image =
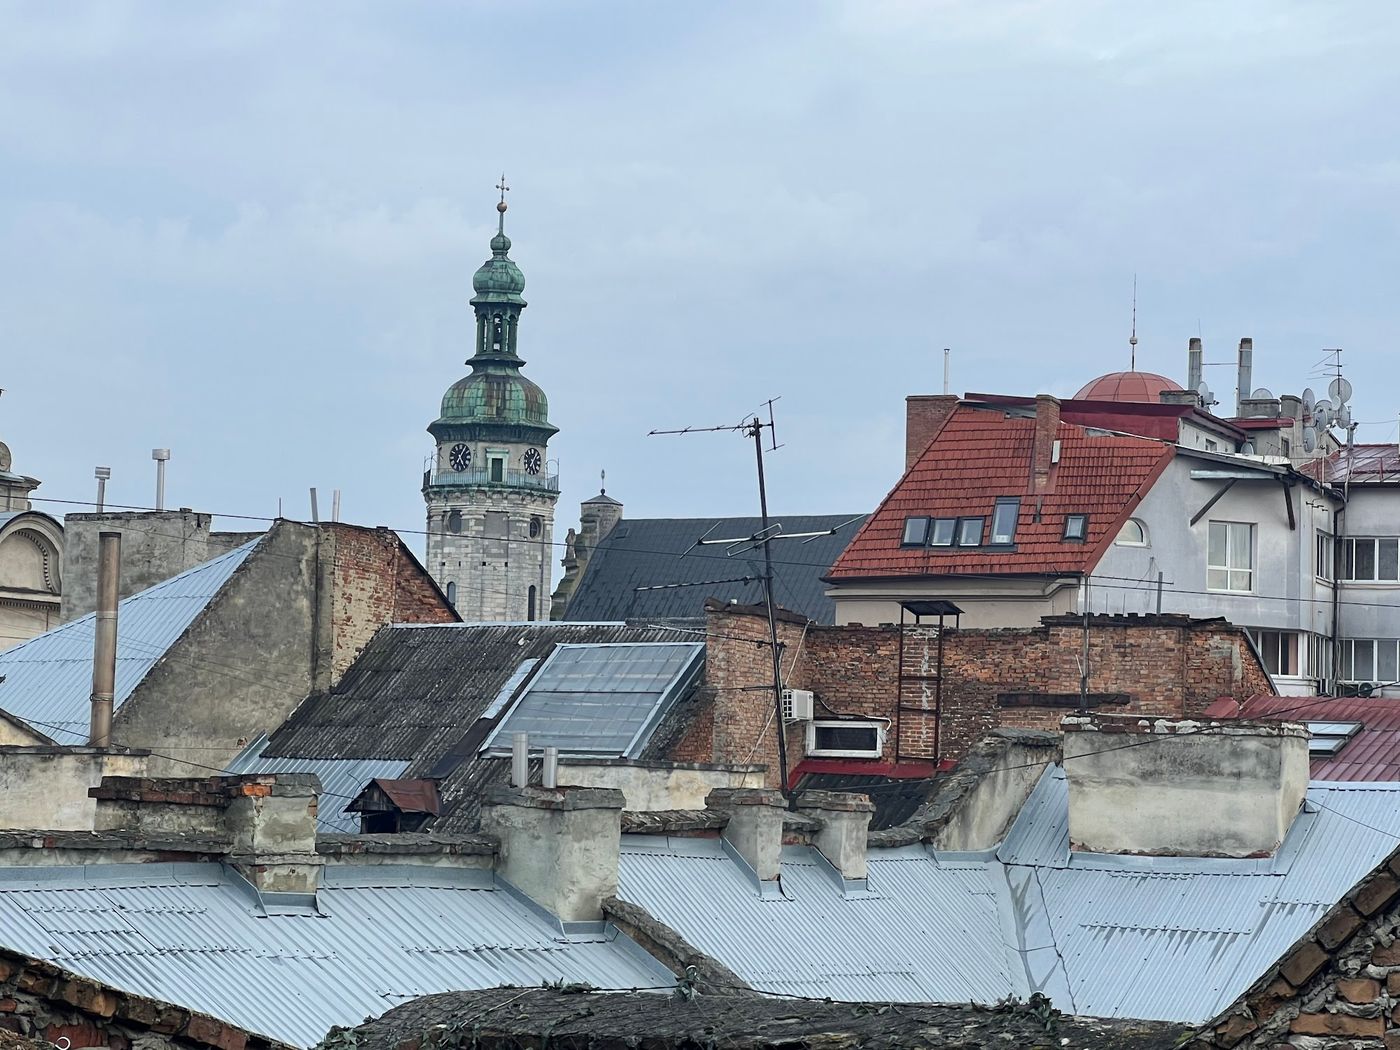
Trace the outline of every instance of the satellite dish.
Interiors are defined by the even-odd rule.
[[[1302,441],[1304,450],[1308,453],[1313,453],[1317,447],[1317,431],[1315,427],[1307,426],[1302,430]]]
[[[1349,428],[1352,424],[1352,416],[1350,408],[1347,404],[1340,405],[1335,414],[1334,421],[1337,425],[1343,428]]]
[[[1202,381],[1196,389],[1201,404],[1208,407],[1217,404],[1213,394],[1206,382]]]
[[[1316,399],[1314,391],[1310,387],[1303,390],[1301,397],[1304,415],[1306,417],[1311,415],[1316,404]]]
[[[1272,400],[1274,395],[1266,388],[1261,388],[1256,389],[1251,396],[1251,399],[1258,400]]]
[[[1320,428],[1326,428],[1331,425],[1333,404],[1330,400],[1323,399],[1316,402],[1313,411],[1314,424]]]
[[[1240,454],[1248,456],[1255,454],[1255,449],[1253,443],[1247,440],[1241,447]]]
[[[1353,391],[1352,384],[1342,376],[1337,376],[1329,385],[1329,394],[1339,405],[1349,401]]]

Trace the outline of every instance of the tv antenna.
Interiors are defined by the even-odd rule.
[[[1136,334],[1136,311],[1137,289],[1137,276],[1135,272],[1133,279],[1131,323],[1131,332],[1129,341],[1130,347],[1130,370],[1136,371],[1136,349],[1138,342]]]
[[[832,535],[859,518],[843,522],[827,530],[799,533],[784,533],[781,523],[770,522],[767,503],[764,455],[766,430],[768,439],[767,451],[774,452],[784,446],[777,442],[773,405],[780,398],[772,398],[764,403],[768,418],[765,423],[758,411],[738,424],[674,429],[654,429],[648,432],[649,436],[723,432],[740,433],[752,439],[754,444],[760,509],[760,529],[748,536],[715,538],[711,535],[718,524],[696,541],[695,546],[725,545],[728,558],[761,549],[763,554],[763,570],[762,579],[772,661],[773,722],[777,739],[780,791],[791,809],[795,807],[795,798],[789,789],[785,721],[783,715],[783,694],[781,652],[778,639],[774,595],[771,544],[779,540],[810,540],[823,536]]]

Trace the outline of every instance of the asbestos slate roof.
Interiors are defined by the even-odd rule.
[[[502,624],[392,625],[380,629],[331,692],[309,696],[261,749],[260,772],[270,763],[295,761],[299,770],[328,759],[347,763],[336,770],[364,780],[355,785],[343,780],[337,790],[349,796],[339,806],[347,804],[375,776],[439,778],[443,812],[433,830],[449,834],[475,828],[480,792],[487,786],[508,780],[509,758],[481,757],[479,751],[523,680],[521,666],[545,660],[557,646],[698,641],[695,632],[665,627],[641,627],[618,623],[574,623],[538,622]],[[390,773],[372,773],[373,763],[401,763]]]
[[[962,406],[956,409],[939,435],[897,484],[846,549],[829,574],[833,581],[868,578],[952,575],[1080,573],[1090,569],[1173,456],[1172,447],[1158,440],[1102,432],[1061,421],[1055,433],[1062,452],[1043,496],[1034,496],[1031,487],[1035,418],[1008,415],[1004,409]],[[902,546],[906,517],[952,518],[981,516],[984,520],[984,544],[989,537],[995,503],[999,497],[1021,497],[1013,545],[969,547]],[[1063,539],[1067,515],[1087,514],[1087,535],[1081,543]]]
[[[696,547],[695,542],[705,535],[724,538],[753,535],[761,527],[759,518],[624,519],[596,546],[566,610],[566,620],[658,620],[702,617],[705,598],[751,606],[763,600],[761,549],[729,558],[724,545]],[[787,534],[827,530],[849,522],[834,535],[772,544],[776,602],[817,622],[833,623],[835,605],[826,595],[822,579],[865,521],[865,515],[820,515],[816,516],[773,516]],[[638,591],[637,587],[654,587],[674,584],[689,585],[658,590]]]
[[[418,996],[441,991],[581,981],[612,988],[652,987],[675,980],[614,929],[567,936],[526,903],[492,883],[490,873],[382,867],[359,871],[327,868],[315,906],[264,904],[242,878],[220,865],[141,865],[6,869],[0,873],[0,944],[121,989],[208,1013],[253,1032],[300,1047],[314,1046],[332,1026],[352,1026]]]
[[[89,730],[95,614],[88,614],[37,636],[0,654],[0,709],[28,723],[59,744],[84,744]],[[261,536],[221,556],[120,601],[119,605],[116,680],[114,707],[118,711],[148,673],[187,630],[257,546]]]
[[[1066,784],[1062,770],[1054,766],[1042,777],[999,851],[955,855],[914,847],[871,851],[867,889],[842,888],[831,869],[810,848],[785,848],[780,896],[761,897],[751,876],[712,841],[635,836],[624,837],[619,897],[641,906],[758,989],[848,1001],[969,1001],[988,1005],[1041,991],[1065,1014],[1196,1023],[1206,1021],[1232,1002],[1355,884],[1400,844],[1400,785],[1313,783],[1305,806],[1275,857],[1255,859],[1159,858],[1096,855],[1069,851]]]

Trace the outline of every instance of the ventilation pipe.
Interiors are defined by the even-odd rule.
[[[319,523],[318,499],[317,490],[314,486],[309,489],[310,497],[311,519],[313,523]]]
[[[1202,339],[1198,337],[1193,337],[1189,339],[1188,350],[1188,366],[1187,389],[1193,393],[1197,393],[1203,381],[1203,348]]]
[[[1245,415],[1244,402],[1252,396],[1252,355],[1253,349],[1252,338],[1246,337],[1240,339],[1238,355],[1237,390],[1237,418]]]
[[[155,511],[164,511],[165,471],[165,464],[171,457],[171,451],[167,448],[152,449],[152,458],[156,463],[157,467]]]
[[[558,775],[559,753],[558,747],[548,746],[543,749],[542,780],[543,787],[553,789],[558,787]]]
[[[515,732],[512,737],[511,768],[511,786],[516,787],[526,787],[529,781],[528,760],[529,749],[528,734],[524,732]]]
[[[91,704],[91,716],[89,746],[96,748],[109,748],[114,702],[121,533],[104,531],[99,534],[99,548]]]
[[[94,476],[97,482],[96,512],[102,515],[105,505],[105,488],[106,482],[111,476],[111,468],[107,466],[95,466]]]

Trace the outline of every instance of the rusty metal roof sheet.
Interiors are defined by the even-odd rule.
[[[60,744],[83,744],[88,740],[95,614],[87,614],[0,653],[0,708],[30,724]],[[119,602],[115,707],[119,710],[151,669],[158,664],[259,544],[260,536],[222,555]]]
[[[615,989],[673,984],[674,979],[614,929],[568,936],[511,893],[495,886],[489,872],[455,872],[383,866],[360,872],[326,869],[315,909],[266,906],[235,873],[216,865],[135,864],[88,867],[6,869],[0,873],[0,944],[119,988],[214,1015],[238,1026],[297,1046],[312,1047],[335,1025],[352,1026],[418,996],[441,991],[581,981]]]
[[[1400,782],[1400,704],[1393,698],[1280,697],[1257,696],[1240,705],[1225,697],[1207,709],[1207,717],[1318,722],[1359,722],[1361,727],[1331,754],[1314,754],[1311,763],[1311,776],[1313,780],[1357,782]]]

